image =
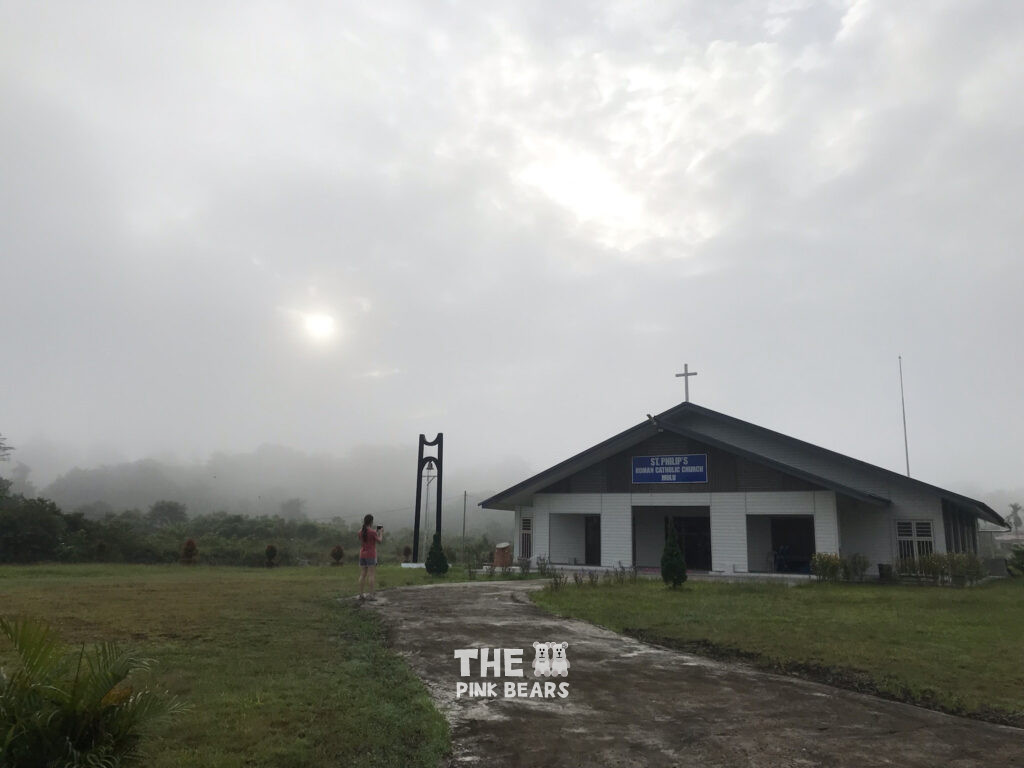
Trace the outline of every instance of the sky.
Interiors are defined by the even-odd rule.
[[[897,358],[902,354],[912,475],[966,493],[1024,487],[1023,218],[1024,166],[1024,3],[871,1],[665,2],[92,3],[0,1],[0,432],[44,483],[67,469],[156,456],[187,463],[270,444],[340,457],[445,432],[446,467],[507,466],[509,485],[683,400],[682,365],[694,370],[692,401],[901,472],[904,458]]]

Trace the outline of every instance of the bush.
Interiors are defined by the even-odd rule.
[[[599,585],[601,575],[599,571],[593,570],[588,570],[586,574],[588,582],[591,587],[595,587]]]
[[[550,569],[548,559],[542,556],[538,556],[536,559],[537,572],[542,577],[547,577]]]
[[[152,662],[110,643],[64,654],[48,624],[29,620],[12,621],[0,618],[0,633],[10,641],[20,665],[12,672],[0,671],[0,760],[4,768],[36,768],[43,766],[122,766],[140,762],[140,739],[149,726],[186,708],[178,699],[141,688],[130,679],[134,673],[150,669]]]
[[[1024,547],[1020,546],[1016,546],[1012,548],[1010,557],[1007,564],[1011,574],[1015,576],[1024,576]]]
[[[984,564],[980,557],[974,553],[970,553],[964,556],[966,559],[966,576],[968,583],[975,583],[988,575]]]
[[[277,546],[270,544],[265,549],[264,556],[265,554],[265,561],[266,567],[271,568],[274,566],[274,561],[278,554]]]
[[[949,564],[945,555],[934,553],[927,554],[917,557],[917,571],[920,575],[936,584],[941,583],[949,573]]]
[[[441,542],[441,535],[435,532],[432,543],[425,562],[425,567],[427,572],[432,575],[441,576],[445,575],[449,569],[449,564],[444,552]]]
[[[520,570],[521,576],[525,578],[529,575],[531,568],[531,560],[528,558],[522,557],[517,560],[517,564]]]
[[[811,561],[811,572],[816,576],[819,581],[823,581],[834,582],[838,581],[842,572],[842,560],[838,554],[825,552],[818,552],[813,555]]]
[[[198,548],[194,539],[189,538],[185,543],[182,549],[181,556],[181,561],[183,564],[194,565],[198,554]]]
[[[559,591],[566,585],[568,578],[565,573],[552,568],[551,575],[551,579],[547,587],[550,591],[555,592]],[[580,580],[578,584],[583,583]]]
[[[664,583],[669,584],[675,589],[687,580],[686,563],[682,552],[679,547],[677,537],[673,528],[669,528],[665,546],[661,560],[661,573]]]
[[[330,551],[330,556],[334,566],[341,565],[344,557],[344,549],[340,544],[336,544]]]
[[[859,553],[855,553],[847,558],[842,558],[841,563],[842,578],[846,581],[854,581],[861,582],[870,564],[868,558],[864,555]]]

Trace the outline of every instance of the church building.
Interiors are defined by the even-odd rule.
[[[1004,520],[985,503],[685,401],[481,502],[484,508],[514,511],[516,531],[514,546],[516,558],[545,558],[554,565],[658,568],[668,532],[678,536],[689,570],[717,573],[808,573],[812,555],[817,552],[867,556],[870,575],[878,575],[878,564],[890,564],[934,552],[976,552],[979,519],[1002,525]]]

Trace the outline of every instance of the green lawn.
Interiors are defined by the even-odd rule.
[[[336,598],[357,593],[357,570],[354,566],[262,569],[161,566],[73,565],[0,567],[0,615],[40,616],[54,624],[69,643],[118,639],[158,661],[154,684],[184,698],[193,708],[162,727],[147,742],[147,766],[154,768],[177,766],[402,766],[435,766],[449,748],[448,728],[421,684],[400,658],[386,648],[382,630],[374,616]],[[378,588],[426,581],[425,572],[382,565],[378,570]],[[0,660],[10,652],[0,644]]]
[[[967,589],[898,586],[814,584],[792,587],[774,584],[689,582],[674,592],[659,582],[643,580],[636,584],[577,587],[571,583],[558,592],[533,592],[534,601],[555,614],[576,617],[641,638],[706,655],[745,659],[763,668],[805,676],[947,711],[1024,726],[1024,579],[998,581]]]

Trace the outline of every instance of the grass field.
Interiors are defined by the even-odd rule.
[[[0,615],[40,616],[55,625],[70,644],[115,639],[144,652],[159,663],[153,682],[188,701],[192,709],[156,731],[147,742],[150,768],[262,766],[434,766],[449,747],[448,727],[417,678],[385,645],[382,630],[372,615],[336,598],[357,593],[357,570],[354,566],[263,569],[103,565],[0,567]],[[423,582],[430,578],[422,571],[382,565],[378,570],[378,588]],[[0,660],[8,649],[0,647]]]
[[[643,580],[636,584],[568,587],[556,592],[545,590],[533,593],[533,600],[552,613],[579,618],[650,641],[721,658],[740,658],[767,669],[808,677],[946,711],[1024,726],[1024,579],[994,582],[968,589],[899,586],[811,584],[791,588],[783,585],[689,582],[674,592],[659,582]]]

